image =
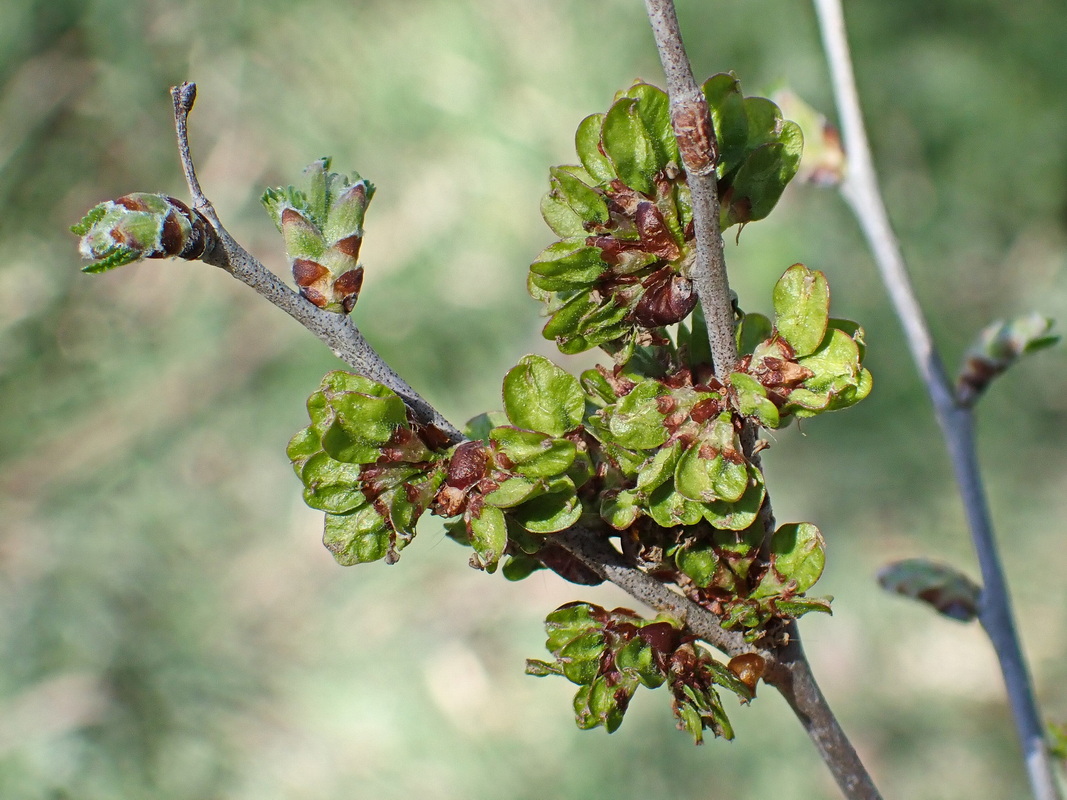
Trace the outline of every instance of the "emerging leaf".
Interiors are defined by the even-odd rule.
[[[775,326],[782,338],[792,346],[796,356],[801,357],[814,352],[824,340],[829,320],[829,286],[823,273],[811,270],[801,264],[791,266],[774,287]]]
[[[578,380],[542,356],[528,355],[519,360],[519,364],[506,374],[503,384],[503,397],[505,410],[514,425],[559,437],[581,425],[585,408],[585,395]]]
[[[956,383],[956,393],[960,402],[970,406],[985,391],[993,380],[1025,356],[1034,353],[1058,343],[1061,337],[1050,333],[1054,321],[1035,312],[1006,321],[997,321],[984,328],[966,355]]]
[[[981,588],[965,575],[953,567],[919,558],[891,563],[878,572],[878,583],[886,590],[926,603],[945,616],[964,622],[973,620],[977,615],[981,592]]]

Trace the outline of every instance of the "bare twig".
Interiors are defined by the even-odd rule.
[[[881,796],[851,743],[833,714],[815,679],[796,633],[796,620],[789,625],[789,643],[777,651],[776,658],[764,679],[770,685],[775,686],[789,704],[812,740],[825,763],[829,766],[842,792],[847,798],[859,800],[880,800]]]
[[[172,89],[179,155],[194,205],[212,224],[217,234],[217,245],[201,260],[225,270],[294,318],[329,347],[335,355],[359,373],[395,391],[413,411],[421,423],[431,424],[445,432],[453,443],[463,440],[462,434],[398,375],[367,342],[349,315],[338,314],[320,309],[289,288],[274,274],[244,249],[224,228],[213,206],[200,189],[188,143],[187,120],[196,98],[196,84],[186,82]]]
[[[716,141],[706,99],[695,79],[682,40],[672,0],[644,0],[667,81],[672,121],[692,196],[696,250],[696,261],[690,274],[705,316],[716,376],[726,377],[737,360],[733,312],[719,220],[720,211],[716,171],[718,155]]]
[[[814,0],[835,94],[847,160],[847,175],[840,191],[860,223],[906,337],[907,343],[928,391],[952,461],[984,582],[978,616],[997,653],[1021,744],[1034,797],[1043,800],[1060,799],[1027,667],[1018,638],[1005,577],[997,547],[975,451],[972,411],[957,404],[922,311],[914,293],[897,238],[892,229],[879,188],[859,104],[840,0]]]

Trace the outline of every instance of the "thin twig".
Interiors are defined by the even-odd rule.
[[[787,645],[777,651],[776,658],[764,680],[778,690],[789,704],[812,740],[825,763],[829,765],[842,793],[848,798],[858,800],[880,800],[881,796],[850,741],[832,712],[815,679],[796,633],[795,619],[787,630],[790,637]]]
[[[695,79],[682,40],[672,0],[644,0],[667,82],[672,120],[692,197],[696,254],[695,263],[689,275],[694,284],[705,317],[716,376],[726,377],[737,360],[734,322],[719,219],[720,212],[716,170],[718,157],[716,140],[706,99]]]
[[[431,424],[445,432],[454,444],[463,440],[462,433],[424,399],[393,370],[369,344],[349,316],[320,309],[289,288],[273,273],[244,249],[224,228],[213,206],[201,190],[188,142],[187,120],[196,98],[196,84],[187,82],[171,89],[180,160],[194,205],[211,222],[217,235],[217,245],[201,259],[209,264],[220,267],[259,293],[276,306],[290,315],[327,345],[335,355],[359,373],[395,391],[413,411],[420,422]]]
[[[847,173],[841,191],[863,230],[896,313],[901,322],[910,351],[929,394],[952,461],[984,583],[978,616],[997,653],[1024,755],[1033,795],[1039,800],[1056,800],[1060,797],[1027,667],[1020,645],[1003,567],[999,556],[976,455],[971,410],[958,405],[911,284],[899,244],[892,229],[880,191],[859,104],[840,0],[814,0],[836,99],[847,161]]]
[[[691,190],[698,262],[691,275],[706,319],[716,374],[721,378],[727,376],[737,359],[734,318],[719,221],[719,205],[717,181],[717,144],[706,100],[695,79],[684,48],[673,0],[644,0],[666,77],[673,124]],[[879,793],[818,687],[802,649],[795,621],[789,628],[788,645],[765,655],[769,666],[768,681],[786,697],[846,797],[852,800],[877,800]],[[765,500],[758,523],[763,526],[765,547],[769,545],[776,524],[769,495]],[[747,425],[741,436],[746,455],[759,466],[755,426]]]
[[[553,535],[552,541],[560,545],[597,574],[618,586],[629,594],[657,611],[668,614],[682,621],[691,632],[731,657],[746,652],[757,652],[766,659],[774,658],[773,654],[747,643],[739,632],[723,630],[719,618],[706,609],[673,591],[666,585],[642,570],[628,563],[625,558],[606,541],[594,532],[576,526],[565,532]]]

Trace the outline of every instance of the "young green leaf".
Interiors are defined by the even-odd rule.
[[[471,557],[471,566],[482,569],[490,573],[494,572],[507,544],[507,531],[506,520],[502,511],[494,506],[485,504],[475,513],[468,513],[467,522],[471,545],[475,552]]]
[[[509,469],[529,478],[544,478],[561,475],[569,469],[575,460],[577,449],[574,443],[566,439],[555,438],[543,433],[506,426],[492,429],[490,437],[496,448],[510,462]]]
[[[802,264],[795,264],[788,269],[774,287],[773,300],[776,315],[775,324],[780,336],[791,345],[798,357],[809,355],[819,347],[825,337],[829,318],[828,314],[830,297],[828,284],[822,272],[810,270]]]
[[[348,566],[380,560],[389,554],[390,546],[390,532],[384,518],[372,506],[368,505],[344,515],[326,514],[323,544],[334,556],[335,560],[342,566]],[[403,542],[398,542],[398,546],[403,546]]]
[[[655,193],[654,174],[661,168],[654,144],[638,110],[638,101],[624,96],[614,103],[605,116],[602,128],[602,143],[605,152],[623,183],[638,192],[650,196]]]
[[[669,435],[663,424],[667,414],[660,410],[656,400],[669,394],[669,390],[662,384],[653,380],[645,380],[632,389],[629,393],[620,399],[609,420],[609,430],[615,442],[625,447],[641,449],[649,449],[657,447],[665,443]]]
[[[821,575],[825,564],[825,542],[817,527],[809,523],[791,523],[780,526],[773,536],[771,542],[771,564],[759,585],[749,597],[756,599],[786,593],[791,595],[803,593],[813,586]]]
[[[520,359],[519,363],[506,374],[503,383],[503,398],[505,410],[514,425],[558,437],[580,426],[584,417],[585,395],[578,380],[542,356],[528,355]]]

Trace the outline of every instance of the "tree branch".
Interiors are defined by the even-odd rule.
[[[765,682],[775,687],[784,697],[809,735],[825,763],[829,766],[843,794],[848,798],[858,800],[880,800],[881,796],[850,741],[837,720],[816,682],[797,635],[796,620],[790,622],[788,644],[777,651],[776,658],[764,678]]]
[[[776,658],[773,653],[746,643],[741,633],[723,629],[718,617],[706,609],[673,591],[666,585],[642,570],[628,563],[625,558],[606,541],[591,531],[576,527],[551,536],[551,541],[561,546],[601,577],[620,587],[633,597],[660,612],[668,614],[682,621],[691,632],[731,657],[746,652],[757,652],[766,659]]]
[[[689,275],[694,284],[705,317],[716,376],[724,379],[737,360],[733,312],[719,220],[720,214],[716,169],[718,157],[717,144],[706,99],[695,79],[683,44],[672,0],[644,0],[667,82],[672,121],[692,197],[696,251],[696,261]]]
[[[1056,783],[1041,720],[1013,616],[1005,575],[997,547],[975,450],[972,412],[957,403],[910,280],[899,244],[894,233],[879,188],[861,112],[840,0],[814,0],[841,124],[848,171],[840,191],[863,230],[896,313],[902,325],[911,354],[929,394],[951,458],[983,578],[979,618],[997,653],[1023,751],[1033,796],[1039,800],[1057,800],[1061,797]]]
[[[603,538],[590,531],[578,528],[555,535],[552,539],[593,571],[652,608],[679,618],[694,635],[731,656],[754,651],[768,662],[768,681],[782,691],[813,739],[848,797],[869,800],[878,796],[813,679],[792,625],[791,644],[783,651],[760,648],[746,642],[740,632],[724,630],[718,617],[630,563]],[[430,423],[447,432],[454,444],[463,440],[463,435],[398,376],[375,352],[348,317],[321,310],[290,289],[231,237],[199,185],[188,144],[187,119],[195,99],[195,84],[186,83],[172,90],[180,158],[193,202],[215,228],[218,245],[201,260],[226,270],[302,324],[330,347],[335,354],[356,371],[395,390],[422,421]],[[733,332],[733,315],[723,261],[713,163],[710,188],[698,217],[711,224],[696,225],[706,233],[700,250],[716,265],[722,286],[705,285],[704,313],[715,321],[709,323],[709,335],[719,370],[727,371],[736,359]],[[768,499],[760,519],[765,527],[774,528]],[[713,152],[714,136],[703,144]],[[673,117],[685,121],[690,110]]]
[[[717,377],[726,378],[737,359],[734,318],[720,227],[717,176],[717,144],[706,100],[695,79],[681,37],[673,0],[644,0],[667,81],[672,120],[691,191],[697,252],[696,267],[691,273],[705,317]],[[856,800],[876,800],[881,797],[817,685],[801,646],[795,620],[789,627],[788,644],[765,655],[768,661],[768,683],[775,686],[787,699],[846,797]],[[763,526],[766,548],[776,527],[769,494],[761,507],[758,523]],[[747,424],[741,435],[746,456],[759,467],[759,456],[755,450],[756,428]]]
[[[259,293],[274,305],[287,313],[326,344],[335,355],[359,373],[386,386],[396,392],[412,410],[420,422],[433,425],[446,433],[453,444],[463,440],[463,434],[424,399],[393,370],[369,344],[349,316],[320,309],[289,288],[273,273],[244,249],[224,228],[212,204],[203,193],[198,181],[188,142],[187,120],[196,98],[196,85],[187,81],[171,90],[180,159],[195,208],[211,222],[217,235],[217,245],[202,258],[205,263],[220,267]]]

